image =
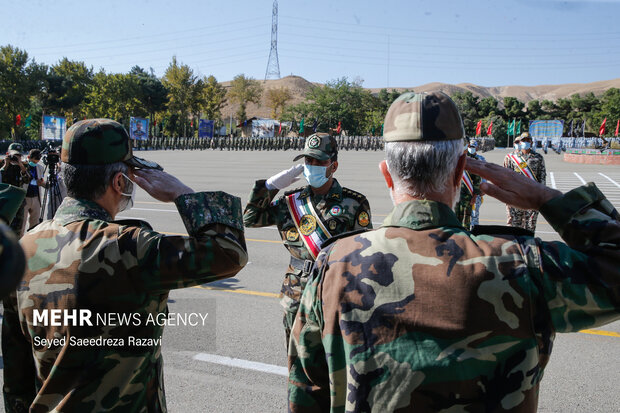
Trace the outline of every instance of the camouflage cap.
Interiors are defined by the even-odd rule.
[[[525,138],[529,138],[531,141],[531,136],[529,132],[523,132],[522,134],[514,139],[514,143],[520,142],[521,140]]]
[[[326,133],[316,133],[309,136],[306,140],[304,150],[302,153],[294,158],[294,162],[306,156],[308,156],[323,161],[330,159],[335,155],[337,155],[338,151],[337,142],[335,138]]]
[[[384,142],[411,141],[463,140],[465,136],[462,120],[456,105],[449,96],[441,92],[420,93],[408,92],[398,97],[389,108],[385,118],[384,127]]]
[[[26,191],[22,188],[3,183],[0,183],[0,219],[8,223],[12,221],[20,207],[26,195]]]
[[[8,148],[8,151],[9,155],[22,155],[24,151],[23,148],[22,144],[18,143],[11,143]]]
[[[164,169],[156,163],[133,156],[129,135],[123,126],[117,122],[109,119],[88,119],[73,124],[67,131],[63,139],[61,154],[61,160],[69,164],[100,165],[123,162],[132,167],[143,169]]]

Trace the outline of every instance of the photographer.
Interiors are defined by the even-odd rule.
[[[30,181],[31,177],[22,160],[23,146],[18,143],[12,143],[9,147],[6,156],[1,164],[0,171],[1,182],[22,188]],[[10,226],[18,238],[22,237],[24,230],[24,219],[25,201],[23,201],[14,218]]]

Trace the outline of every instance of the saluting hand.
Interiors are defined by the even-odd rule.
[[[545,203],[553,198],[563,195],[560,191],[555,190],[526,177],[507,168],[488,162],[484,162],[468,157],[465,169],[489,181],[481,183],[480,188],[482,192],[491,196],[509,205],[519,209],[528,210],[538,210]]]
[[[150,169],[142,169],[133,171],[133,180],[152,197],[162,202],[172,202],[181,195],[195,192],[192,189],[184,184],[177,178],[163,171]]]

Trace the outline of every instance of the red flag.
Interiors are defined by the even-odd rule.
[[[339,120],[338,125],[336,132],[338,134],[340,134],[342,129],[341,127],[341,123]]]
[[[16,117],[15,125],[16,124],[18,127],[21,123],[21,116],[19,113]]]
[[[606,118],[605,118],[601,125],[599,129],[599,136],[601,136],[605,134],[605,132]]]
[[[487,136],[491,136],[492,134],[493,122],[491,122],[487,130]]]
[[[190,123],[190,127],[193,127],[193,119]]]
[[[282,123],[280,120],[279,124],[278,135],[281,135],[282,131]]]
[[[620,118],[617,123],[617,126],[615,132],[615,136],[618,137],[620,128]]]
[[[477,123],[476,132],[476,136],[480,136],[481,132],[482,125],[482,121],[481,120]]]
[[[155,119],[153,122],[153,123],[154,128],[157,124],[157,122]]]

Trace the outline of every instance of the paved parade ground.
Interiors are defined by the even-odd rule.
[[[278,301],[280,286],[288,260],[288,254],[281,244],[275,228],[247,229],[246,236],[250,262],[236,277],[215,283],[171,292],[169,303],[170,313],[208,312],[210,323],[205,327],[167,326],[164,335],[163,348],[166,392],[169,412],[281,412],[286,410],[286,359],[281,307]],[[620,321],[600,329],[557,336],[552,356],[541,387],[539,412],[620,412],[620,394],[617,387],[620,382]],[[290,166],[296,152],[237,152],[207,151],[157,151],[141,152],[137,155],[157,162],[195,190],[222,190],[240,197],[244,206],[255,179],[266,178]],[[364,193],[371,203],[373,224],[377,227],[391,210],[391,202],[378,168],[383,152],[351,152],[339,153],[339,166],[336,177],[342,185]],[[547,184],[564,192],[589,181],[594,181],[616,207],[620,209],[620,166],[602,166],[564,163],[561,155],[551,153],[545,156],[547,168]],[[172,234],[186,234],[174,205],[157,202],[139,188],[133,209],[121,216],[145,219],[156,230]],[[492,199],[485,199],[481,212],[481,224],[504,224],[506,215],[505,206]],[[559,240],[558,236],[544,220],[540,219],[536,235],[545,240]],[[491,162],[502,163],[507,150],[498,149],[482,154]],[[302,178],[298,186],[306,184]]]

